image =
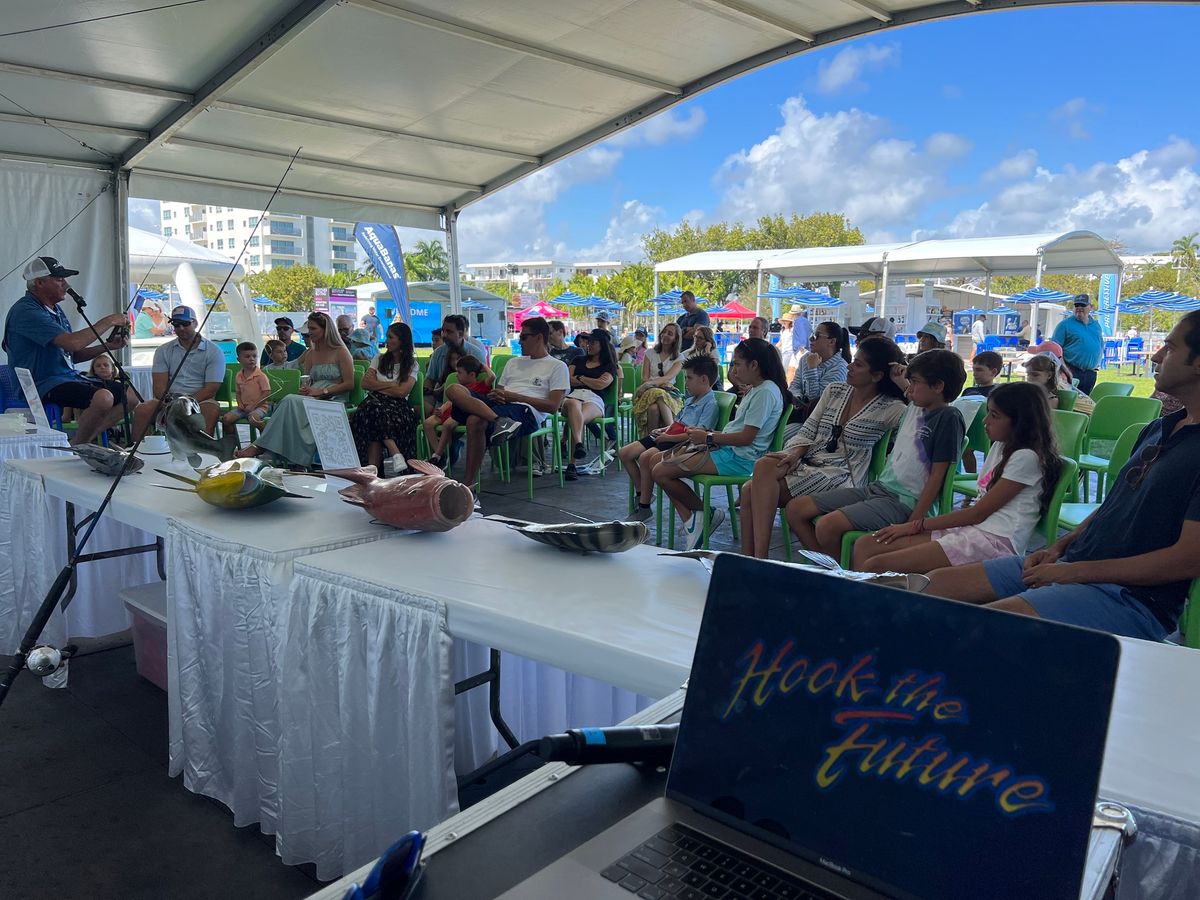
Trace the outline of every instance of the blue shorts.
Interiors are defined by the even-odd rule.
[[[1107,583],[1049,585],[1032,589],[1027,588],[1022,579],[1024,557],[1008,556],[983,562],[985,573],[998,598],[1020,596],[1044,619],[1093,629],[1119,635],[1161,642],[1167,635],[1165,628],[1146,607],[1123,586]]]
[[[717,469],[717,474],[724,476],[744,476],[748,478],[752,475],[756,460],[737,455],[733,447],[723,446],[709,452],[709,458]]]
[[[518,434],[523,437],[539,429],[539,424],[535,415],[531,408],[523,403],[496,403],[485,399],[484,401],[498,416],[512,419],[521,423],[521,428]],[[488,432],[490,437],[492,423],[489,423]]]

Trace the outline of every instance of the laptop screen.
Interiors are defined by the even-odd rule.
[[[889,895],[927,900],[1000,897],[1077,898],[1082,879],[1120,646],[1108,635],[724,554],[714,567],[666,795],[720,821]]]

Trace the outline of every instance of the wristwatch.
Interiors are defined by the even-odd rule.
[[[710,430],[706,432],[706,441],[705,441],[707,449],[712,450],[716,448],[715,440],[713,431]]]

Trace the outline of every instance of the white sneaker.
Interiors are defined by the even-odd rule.
[[[395,477],[407,469],[407,463],[405,457],[401,454],[397,453],[384,460],[383,465],[383,473],[384,477]]]
[[[685,550],[689,551],[696,550],[702,544],[704,532],[703,525],[703,516],[702,511],[695,511],[689,520],[683,527]]]
[[[708,534],[710,541],[712,536],[717,529],[724,521],[726,517],[725,509],[719,508],[711,508],[708,530]]]

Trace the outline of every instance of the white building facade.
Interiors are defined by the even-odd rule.
[[[595,280],[604,275],[612,275],[627,264],[619,261],[608,261],[565,263],[553,260],[535,260],[531,261],[477,263],[462,265],[462,280],[469,283],[482,284],[489,282],[504,282],[510,284],[516,292],[543,295],[546,290],[556,279],[565,282],[580,273],[588,275]]]

